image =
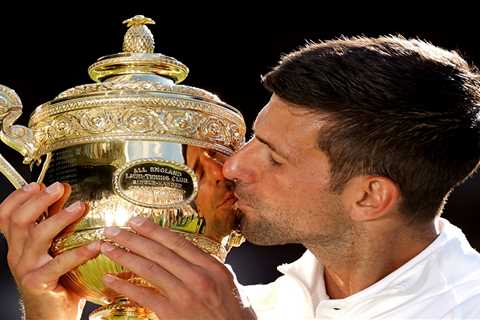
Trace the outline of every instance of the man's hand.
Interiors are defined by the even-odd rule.
[[[35,183],[31,183],[23,188],[15,191],[6,198],[0,205],[0,230],[8,241],[8,251],[7,258],[9,267],[16,282],[23,300],[25,315],[25,319],[40,320],[72,320],[80,318],[84,303],[80,297],[62,287],[59,283],[59,277],[88,260],[99,254],[100,246],[98,242],[60,254],[54,258],[48,252],[54,238],[65,228],[81,218],[85,210],[85,206],[80,203],[74,204],[68,208],[62,209],[70,193],[70,187],[57,182],[46,188]],[[38,223],[36,222],[48,208],[50,217]]]
[[[106,243],[102,243],[102,253],[124,266],[150,283],[154,288],[141,287],[110,275],[105,276],[104,281],[107,286],[117,292],[150,309],[161,319],[227,319],[231,320],[240,319],[256,319],[252,310],[242,305],[238,292],[233,280],[233,276],[224,265],[211,256],[205,253],[181,236],[167,229],[162,228],[147,219],[137,217],[130,220],[130,225],[138,234],[114,227],[106,229],[106,234],[111,240],[130,250],[130,252]]]

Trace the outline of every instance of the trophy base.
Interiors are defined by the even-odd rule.
[[[93,311],[89,316],[89,320],[159,320],[155,314],[149,310],[129,300],[128,298],[122,297],[123,298],[116,299],[113,303],[102,306]]]

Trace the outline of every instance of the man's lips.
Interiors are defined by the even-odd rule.
[[[243,200],[241,198],[238,194],[234,192],[234,196],[236,200],[234,204],[234,209],[236,210],[240,210],[241,212],[241,208],[251,208],[251,206]]]
[[[235,215],[234,230],[241,233],[246,223],[246,217],[245,212],[253,208],[248,205],[241,201],[243,200],[237,195],[239,194],[234,193],[236,202],[235,200],[233,207],[234,213]]]
[[[236,191],[235,192],[234,190],[233,195],[236,199],[240,199],[240,198]]]
[[[242,211],[238,208],[237,203],[236,201],[233,207],[235,217],[233,230],[238,231],[236,232],[241,232],[242,228],[243,215],[244,215]]]

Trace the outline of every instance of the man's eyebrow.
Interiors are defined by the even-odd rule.
[[[257,135],[257,134],[253,129],[253,138],[254,136],[257,140],[263,144],[267,145],[270,149],[284,158],[288,160],[288,155],[280,151],[271,143],[267,141],[261,137]]]

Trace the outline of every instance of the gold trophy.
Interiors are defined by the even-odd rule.
[[[0,85],[0,102],[1,140],[24,156],[24,164],[37,164],[39,173],[38,182],[49,184],[58,181],[70,184],[72,191],[67,205],[78,200],[86,202],[88,212],[75,226],[66,230],[55,239],[50,251],[54,255],[104,238],[104,227],[116,226],[128,229],[127,221],[134,216],[147,217],[162,226],[180,233],[204,251],[223,261],[231,248],[242,244],[243,238],[236,230],[236,218],[233,208],[234,198],[231,184],[221,174],[223,161],[243,144],[245,133],[245,123],[239,111],[220,100],[217,96],[198,88],[178,84],[188,76],[188,68],[176,59],[154,52],[154,38],[146,24],[154,24],[153,20],[141,15],[124,21],[129,28],[124,37],[123,52],[103,57],[88,68],[89,75],[96,82],[71,88],[59,94],[56,98],[37,107],[31,116],[27,127],[13,124],[22,112],[22,104],[15,91]],[[90,319],[118,320],[158,319],[153,313],[121,296],[116,296],[104,287],[102,278],[107,272],[148,287],[148,283],[102,254],[62,277],[62,283],[90,301],[102,305],[90,315]],[[17,189],[27,183],[0,154],[0,170]]]

